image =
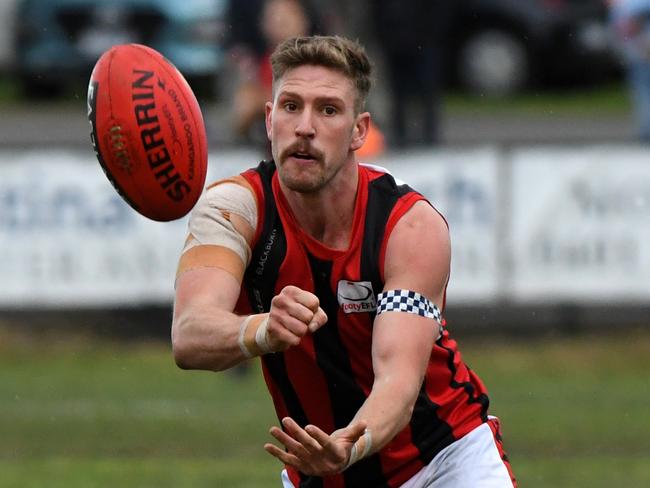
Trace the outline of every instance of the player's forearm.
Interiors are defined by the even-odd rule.
[[[394,438],[410,421],[420,385],[416,382],[402,379],[396,376],[387,379],[376,381],[369,396],[357,413],[354,420],[364,420],[367,424],[367,430],[370,431],[371,446],[366,455],[372,454],[380,450]],[[365,450],[366,445],[360,445],[358,449]],[[367,437],[360,442],[364,444],[368,441]]]
[[[172,342],[174,357],[178,366],[184,369],[201,369],[218,371],[230,368],[246,359],[238,344],[239,331],[243,318],[233,313],[222,310],[204,309],[197,311],[186,311],[182,313],[175,314],[172,326]]]

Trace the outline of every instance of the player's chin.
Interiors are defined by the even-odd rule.
[[[303,174],[287,174],[283,175],[282,180],[285,186],[290,190],[300,193],[306,194],[315,193],[324,187],[324,179],[321,174],[316,175],[312,174],[310,175],[302,173]]]

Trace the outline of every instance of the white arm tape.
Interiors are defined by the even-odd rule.
[[[366,429],[363,436],[364,440],[364,449],[360,454],[357,447],[357,442],[352,447],[348,461],[343,469],[345,470],[358,461],[364,458],[368,455],[372,448],[372,437],[370,429]]]
[[[268,314],[259,324],[255,334],[255,342],[261,353],[265,354],[273,352],[267,340],[267,330],[269,319]],[[245,336],[251,321],[256,315],[250,315],[241,322],[238,338],[238,344],[240,349],[246,358],[251,359],[255,354],[246,346]]]
[[[368,455],[371,450],[372,446],[372,435],[370,430],[368,429],[364,430],[365,444],[364,449],[359,458],[359,459],[363,459],[364,458]]]
[[[260,324],[256,332],[255,338],[255,342],[262,352],[262,354],[273,352],[267,340],[267,330],[269,319],[268,315]]]
[[[241,350],[245,357],[249,359],[253,357],[252,353],[247,347],[244,341],[245,333],[254,315],[250,315],[244,319],[241,324],[238,339],[238,344]]]
[[[224,214],[232,213],[241,217],[255,230],[257,223],[257,209],[254,196],[249,190],[235,183],[222,183],[207,189],[200,198],[193,210],[189,222],[189,233],[194,237],[185,245],[184,252],[197,245],[218,245],[230,249],[239,255],[246,266],[249,262],[251,251],[249,246],[245,239],[235,228]]]
[[[213,208],[239,215],[254,229],[257,227],[257,206],[255,198],[252,192],[248,189],[236,183],[228,182],[224,182],[211,187],[206,192],[209,203]]]

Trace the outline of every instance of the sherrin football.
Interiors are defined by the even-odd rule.
[[[140,214],[157,221],[171,221],[182,217],[190,211],[198,199],[204,186],[207,168],[207,141],[205,127],[200,107],[192,90],[180,72],[156,50],[139,44],[113,46],[99,58],[92,72],[88,90],[88,116],[91,126],[91,141],[100,164],[109,180],[124,200]]]

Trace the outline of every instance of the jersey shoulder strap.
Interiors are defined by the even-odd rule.
[[[258,222],[252,247],[251,260],[244,276],[244,282],[251,307],[255,313],[263,313],[269,311],[279,273],[280,266],[284,260],[287,248],[285,232],[279,216],[272,188],[272,180],[276,169],[273,161],[262,161],[256,168],[245,171],[242,175],[251,184],[257,197],[258,209]]]

